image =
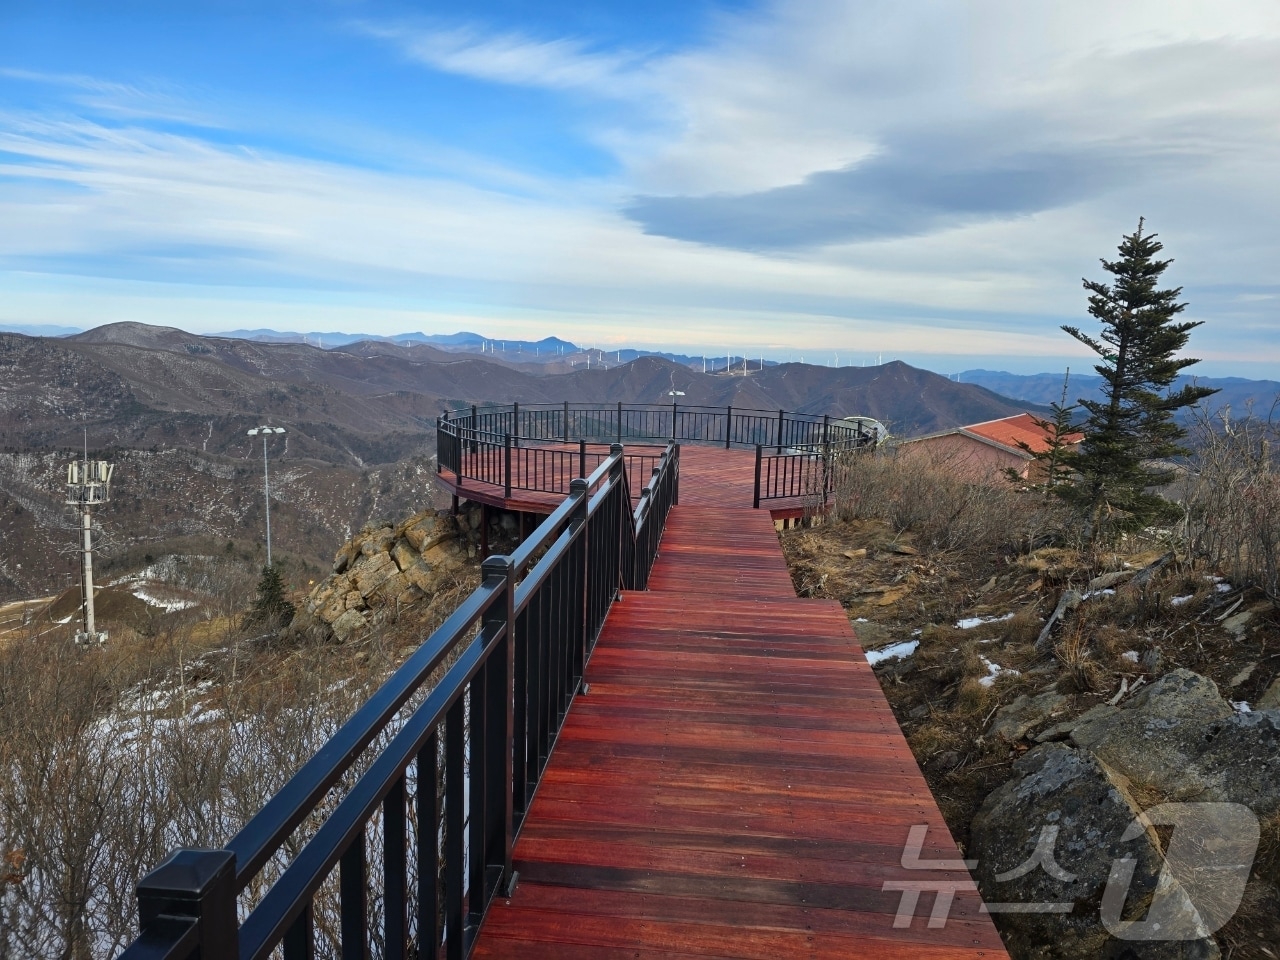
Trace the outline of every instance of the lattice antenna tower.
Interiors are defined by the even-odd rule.
[[[89,460],[86,434],[83,460],[67,465],[67,504],[78,509],[80,514],[82,594],[82,629],[77,631],[74,638],[76,643],[85,646],[105,644],[108,638],[107,630],[96,630],[94,614],[94,592],[92,562],[92,540],[93,536],[92,509],[109,502],[110,486],[114,465],[104,460]]]

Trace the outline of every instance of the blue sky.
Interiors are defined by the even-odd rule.
[[[442,3],[321,2],[115,3],[6,0],[0,17],[0,322],[82,326],[129,319],[207,332],[247,327],[382,332],[475,330],[497,338],[565,337],[579,342],[854,362],[897,357],[945,372],[984,365],[1028,372],[1083,363],[1060,323],[1090,324],[1080,284],[1142,215],[1161,236],[1198,329],[1189,348],[1205,374],[1280,378],[1280,5],[1273,0],[1073,2],[902,0],[896,2]]]

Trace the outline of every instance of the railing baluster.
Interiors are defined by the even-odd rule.
[[[283,939],[282,943],[284,960],[315,960],[314,937],[314,922],[313,905],[309,900],[299,915],[290,926]]]
[[[463,960],[464,956],[464,789],[465,775],[464,704],[463,697],[459,696],[449,711],[445,726],[446,751],[445,764],[445,926],[446,953],[449,960]]]
[[[417,790],[415,799],[417,823],[416,854],[418,875],[417,892],[417,955],[420,960],[433,960],[437,957],[440,943],[440,930],[438,921],[440,858],[439,842],[440,808],[438,792],[439,733],[433,732],[416,758]]]
[[[408,946],[407,907],[407,843],[405,778],[401,775],[383,801],[384,926],[385,960],[405,960]]]
[[[485,761],[486,691],[485,676],[489,668],[487,662],[468,684],[469,697],[468,778],[468,828],[467,833],[468,885],[467,927],[472,928],[479,923],[485,903],[485,860],[487,770]]]
[[[367,914],[365,837],[363,833],[352,842],[341,858],[339,870],[341,953],[343,960],[365,960],[367,953]]]
[[[510,499],[512,490],[512,478],[511,474],[512,456],[512,437],[510,433],[504,435],[504,478],[505,486],[504,495],[506,499]]]

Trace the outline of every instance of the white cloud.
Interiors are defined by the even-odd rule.
[[[1211,359],[1280,359],[1274,340],[1280,145],[1279,5],[1166,3],[880,2],[808,0],[723,19],[702,47],[663,58],[604,52],[585,41],[486,33],[472,27],[362,26],[431,68],[489,81],[612,98],[608,123],[593,133],[623,161],[624,174],[609,180],[563,180],[530,174],[461,178],[462,157],[433,170],[380,171],[239,147],[192,133],[180,136],[128,125],[0,114],[0,262],[7,263],[5,319],[80,324],[123,318],[187,323],[205,330],[260,325],[398,330],[471,326],[499,336],[560,334],[586,341],[785,348],[1046,356],[1074,350],[1056,325],[1085,316],[1079,283],[1144,213],[1177,259],[1168,280],[1187,285],[1192,317],[1215,323],[1210,353],[1193,333],[1192,350]],[[619,212],[636,193],[743,194],[784,186],[893,151],[927,150],[931,168],[944,170],[964,146],[970,164],[1063,145],[1159,162],[1069,201],[901,236],[759,254],[647,235]],[[654,125],[654,102],[670,110],[666,123]]]
[[[142,84],[117,82],[80,74],[53,73],[0,67],[0,76],[12,80],[65,89],[70,92],[72,102],[99,115],[131,120],[153,120],[174,122],[210,128],[225,125],[211,111],[192,102],[190,98],[171,84],[160,82]]]
[[[391,24],[360,22],[356,28],[370,36],[390,42],[407,56],[433,69],[495,83],[582,92],[604,97],[634,93],[637,82],[638,57],[597,51],[582,41],[568,38],[540,40],[514,32],[489,33],[476,26],[448,26],[441,24]]]

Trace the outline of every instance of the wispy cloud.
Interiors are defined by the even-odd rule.
[[[515,32],[488,32],[474,25],[380,23],[361,21],[354,26],[364,34],[391,43],[405,55],[432,69],[494,83],[585,93],[600,97],[628,96],[635,93],[642,59],[639,55],[597,50],[581,40],[569,38],[539,39]]]
[[[165,121],[209,128],[221,127],[225,124],[204,106],[199,106],[183,91],[171,84],[156,82],[145,84],[124,83],[86,75],[54,73],[0,67],[0,77],[23,82],[59,88],[68,92],[70,102],[101,116],[108,116],[120,119]]]

